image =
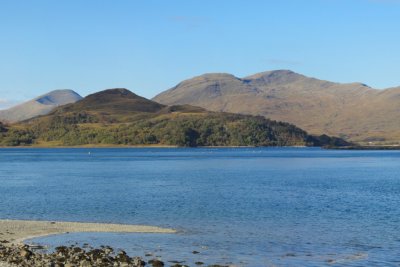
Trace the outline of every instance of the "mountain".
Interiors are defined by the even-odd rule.
[[[56,109],[55,112],[80,112],[84,111],[89,112],[95,112],[101,114],[116,115],[130,114],[135,113],[146,112],[150,113],[159,111],[166,107],[166,106],[147,99],[139,96],[124,88],[117,88],[113,89],[110,89],[89,95],[78,102]]]
[[[108,145],[162,145],[185,146],[292,146],[296,145],[319,146],[332,145],[330,146],[349,145],[343,140],[326,136],[310,136],[304,131],[291,124],[273,121],[260,116],[256,116],[217,112],[211,112],[201,108],[188,105],[182,105],[166,106],[139,96],[122,87],[103,91],[90,95],[77,102],[58,107],[48,114],[30,119],[19,123],[8,125],[0,124],[0,145],[7,146],[32,145],[43,146]]]
[[[72,90],[64,89],[66,90],[55,90],[31,100],[8,109],[4,110],[0,110],[0,121],[7,122],[16,122],[21,121],[35,117],[41,115],[47,114],[55,108],[55,107],[75,102],[83,98],[78,94]]]
[[[400,87],[383,90],[377,90],[361,83],[353,83],[343,84],[315,79],[287,70],[279,70],[260,73],[243,78],[239,78],[229,74],[206,74],[186,80],[153,98],[157,102],[168,105],[187,104],[198,106],[211,110],[264,116],[271,119],[292,123],[313,134],[324,134],[340,136],[349,140],[359,142],[393,142],[400,141]]]

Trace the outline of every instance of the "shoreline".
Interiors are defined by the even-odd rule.
[[[63,234],[67,233],[90,232],[131,233],[154,233],[167,234],[176,233],[177,231],[173,229],[154,226],[121,224],[101,223],[64,222],[56,221],[40,221],[18,220],[0,220],[0,241],[5,245],[11,244],[20,245],[26,240],[44,236]]]
[[[31,149],[38,148],[50,149],[67,148],[72,148],[70,149],[77,148],[127,148],[181,148],[178,146],[158,145],[140,145],[136,146],[126,145],[89,145],[69,146],[55,146],[35,145],[31,145],[27,146],[23,145],[21,146],[0,146],[0,149],[5,148],[13,149],[24,148],[33,148]]]
[[[207,146],[187,147],[179,146],[157,145],[139,145],[135,146],[131,145],[96,145],[66,146],[49,146],[33,145],[28,146],[0,146],[0,149],[6,148],[7,149],[27,149],[31,148],[33,149],[37,148],[50,149],[63,149],[68,148],[73,149],[88,148],[86,149],[109,148],[113,149],[136,148],[183,148],[181,149],[190,148],[325,148],[318,146],[299,146],[301,145],[293,146]]]
[[[355,145],[355,146],[336,147],[328,147],[325,149],[338,150],[400,150],[400,146],[398,145],[382,145],[372,146],[358,145],[360,146]]]
[[[0,221],[0,267],[21,267],[42,266],[65,267],[98,267],[113,266],[136,267],[155,266],[160,267],[166,265],[159,256],[151,254],[146,254],[145,257],[128,255],[124,250],[118,249],[108,246],[93,247],[88,244],[81,246],[77,246],[73,245],[67,246],[62,245],[55,248],[54,251],[47,251],[45,247],[33,244],[25,244],[24,241],[38,237],[68,233],[93,232],[98,233],[102,232],[115,233],[148,233],[171,234],[178,232],[173,229],[154,226],[139,225],[97,223],[66,222],[56,221],[39,221],[17,220],[6,220],[4,219]],[[183,261],[170,261],[169,264],[175,267],[188,267],[179,263]],[[213,266],[226,267],[223,265],[211,265]],[[198,262],[201,266],[204,262]]]

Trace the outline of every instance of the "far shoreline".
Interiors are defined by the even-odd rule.
[[[348,151],[355,150],[353,151],[362,150],[368,151],[391,150],[400,150],[400,145],[366,146],[359,145],[351,146],[299,146],[235,146],[202,146],[190,147],[166,145],[90,145],[68,146],[51,146],[33,145],[28,146],[0,146],[0,149],[65,149],[116,149],[143,148],[176,149],[196,149],[219,148],[317,148],[329,150],[341,150]]]
[[[209,148],[317,148],[329,150],[395,150],[400,150],[400,145],[363,145],[341,146],[307,146],[303,145],[283,146],[184,146],[153,144],[155,145],[116,145],[108,144],[94,145],[90,144],[84,145],[67,146],[61,145],[44,145],[36,144],[34,145],[6,146],[0,146],[0,149],[103,149],[116,149],[139,148],[152,148],[169,149],[173,148],[177,149],[198,148],[196,149]]]
[[[326,147],[326,149],[337,150],[368,150],[372,151],[373,150],[400,150],[400,145],[384,145],[370,146],[357,145],[353,146],[335,147]]]

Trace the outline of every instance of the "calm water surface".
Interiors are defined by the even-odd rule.
[[[0,149],[0,218],[18,219],[124,223],[154,225],[179,229],[179,234],[131,234],[81,233],[39,238],[29,241],[52,246],[63,244],[88,243],[98,246],[104,244],[127,250],[130,254],[143,256],[149,252],[165,261],[182,260],[193,267],[195,261],[246,266],[400,266],[400,151],[340,151],[311,148],[261,148],[177,149],[139,148],[135,149]]]

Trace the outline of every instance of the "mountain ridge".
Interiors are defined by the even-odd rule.
[[[44,115],[49,113],[55,108],[59,106],[71,103],[78,101],[83,98],[79,94],[74,91],[70,89],[58,89],[39,96],[33,99],[4,110],[0,110],[0,121],[7,122],[16,122],[26,120],[40,115]]]
[[[234,76],[230,74],[205,74],[185,80],[173,87],[157,95],[152,99],[157,102],[168,105],[175,104],[188,104],[202,107],[214,111],[220,111],[263,116],[275,120],[288,122],[296,125],[313,134],[325,134],[339,136],[358,142],[380,141],[395,142],[400,141],[400,116],[397,116],[400,103],[400,87],[394,87],[383,90],[374,89],[363,83],[336,83],[305,76],[289,70],[274,70],[255,74],[240,78]]]

